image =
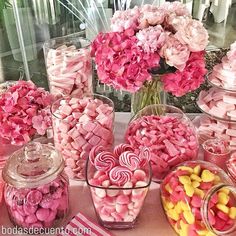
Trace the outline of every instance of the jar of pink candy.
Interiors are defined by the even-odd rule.
[[[185,161],[197,159],[199,146],[195,128],[194,127],[186,115],[179,109],[175,107],[167,105],[159,105],[149,105],[138,112],[131,120],[128,126],[125,137],[127,143],[131,145],[136,150],[145,147],[149,148],[151,152],[151,163],[153,175],[153,180],[159,182],[163,179],[170,170],[172,168]]]
[[[91,151],[87,162],[86,175],[86,181],[90,188],[92,199],[96,213],[100,223],[104,226],[111,229],[125,229],[134,227],[134,225],[141,210],[151,182],[151,168],[149,163],[150,157],[150,152],[148,148],[144,148],[139,152],[135,153],[133,148],[127,144],[121,144],[116,146],[113,152],[106,151],[102,146],[96,146]]]
[[[228,235],[236,231],[236,187],[224,171],[214,164],[202,161],[190,161],[182,164],[165,177],[161,185],[161,197],[163,206],[169,222],[178,235],[195,236]]]
[[[64,167],[64,162],[62,157],[55,149],[52,145],[46,144],[41,144],[37,142],[31,142],[13,154],[7,162],[3,170],[3,178],[5,182],[4,197],[10,219],[15,226],[23,228],[27,231],[36,233],[40,229],[51,228],[60,222],[67,214],[69,206],[69,200],[68,187],[69,183],[68,178],[63,171]]]
[[[226,163],[226,167],[228,175],[230,176],[232,180],[236,183],[236,152],[233,152],[230,157],[228,161]]]
[[[111,149],[113,144],[113,134],[114,112],[114,104],[110,99],[104,96],[95,94],[90,96],[81,98],[77,98],[77,96],[71,97],[65,97],[58,100],[52,105],[52,116],[54,135],[54,142],[55,146],[62,154],[64,158],[66,167],[65,170],[70,179],[85,179],[85,165],[90,151],[94,146],[99,145],[103,146],[107,150]]]
[[[90,41],[82,37],[80,33],[70,35],[66,36],[52,39],[48,41],[44,44],[44,49],[45,59],[48,77],[49,86],[51,94],[52,94],[58,97],[62,96],[71,95],[81,96],[84,94],[88,94],[92,93],[92,60],[90,54]]]

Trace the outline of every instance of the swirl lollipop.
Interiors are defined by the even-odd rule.
[[[103,151],[105,151],[104,147],[100,146],[94,146],[91,150],[89,154],[89,158],[90,162],[94,165],[94,161],[96,156]]]
[[[143,147],[140,152],[138,158],[139,156],[140,161],[141,161],[140,163],[140,167],[145,166],[150,160],[151,153],[149,148],[147,147]]]
[[[127,151],[134,151],[134,149],[128,144],[121,144],[117,145],[114,149],[114,155],[118,157],[124,152]]]
[[[126,167],[122,166],[117,166],[113,168],[112,168],[109,173],[110,180],[115,184],[119,185],[120,186],[121,186],[130,181],[132,176],[132,171]]]
[[[122,153],[119,158],[119,163],[121,166],[125,166],[126,167],[132,171],[136,170],[140,165],[140,160],[139,158],[134,152],[130,151],[126,151]]]
[[[117,163],[116,159],[111,152],[106,151],[102,151],[95,157],[94,162],[94,166],[95,166],[97,170],[106,172],[111,170]]]

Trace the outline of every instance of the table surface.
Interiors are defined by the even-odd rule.
[[[153,236],[172,236],[176,235],[167,220],[161,205],[160,199],[160,195],[159,184],[155,183],[152,183],[149,191],[145,200],[145,203],[134,228],[129,230],[114,230],[110,231],[113,235],[118,236],[133,236],[131,235],[140,236],[148,235]],[[71,181],[70,190],[70,211],[68,216],[67,221],[79,212],[80,212],[89,217],[95,221],[97,221],[91,198],[88,187],[84,181]],[[116,113],[115,124],[115,145],[123,142],[124,133],[131,115],[128,113]],[[6,228],[14,227],[9,220],[5,206],[6,205],[0,206],[0,236],[4,235],[1,230],[2,225]]]

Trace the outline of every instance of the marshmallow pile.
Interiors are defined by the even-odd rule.
[[[21,227],[26,228],[49,228],[53,226],[56,221],[65,217],[67,213],[69,207],[68,198],[68,182],[62,175],[50,183],[40,186],[36,188],[20,188],[22,189],[17,188],[7,185],[4,196],[9,215],[14,224]]]
[[[89,158],[90,162],[94,166],[94,170],[91,179],[87,180],[90,186],[94,206],[98,216],[100,217],[101,221],[112,222],[134,222],[140,211],[147,193],[151,178],[149,166],[150,152],[148,148],[143,148],[137,155],[129,144],[121,144],[114,148],[114,153],[105,151],[102,147],[95,147],[91,150]]]
[[[179,235],[193,236],[204,235],[209,236],[214,235],[206,226],[203,221],[202,208],[204,201],[206,201],[205,196],[212,187],[216,185],[224,182],[223,175],[214,170],[212,170],[203,163],[190,162],[190,163],[180,166],[174,171],[169,174],[164,180],[161,186],[161,193],[162,203],[167,216],[170,223]],[[214,230],[225,231],[234,227],[236,219],[236,211],[235,198],[229,189],[225,188],[221,188],[212,195],[207,206],[208,218],[209,223]]]
[[[100,145],[108,149],[112,148],[113,140],[113,124],[114,116],[113,107],[112,107],[101,100],[96,98],[86,97],[80,99],[72,97],[73,98],[64,98],[57,101],[58,105],[55,110],[52,107],[53,117],[54,140],[55,146],[62,154],[65,161],[65,171],[70,179],[84,179],[85,162],[92,147]]]
[[[227,141],[229,145],[229,148],[233,150],[234,149],[236,148],[236,124],[225,121],[220,121],[216,119],[211,118],[205,115],[201,115],[199,120],[198,131],[199,138],[200,142],[203,142],[208,139],[216,137],[217,138]]]
[[[215,88],[211,88],[207,91],[202,90],[199,95],[199,97],[197,103],[200,109],[209,114],[217,118],[230,120],[235,121],[236,121],[236,93],[231,92],[227,92],[221,89]]]
[[[187,122],[175,117],[167,116],[158,116],[152,115],[150,116],[144,116],[139,118],[135,120],[130,123],[126,132],[126,141],[136,150],[137,150],[143,147],[148,147],[151,152],[151,163],[153,174],[153,180],[161,180],[168,172],[171,168],[184,161],[196,159],[198,152],[198,141],[194,130]]]
[[[53,95],[72,95],[81,96],[84,94],[91,94],[92,90],[92,62],[89,48],[77,48],[74,45],[70,46],[63,45],[55,49],[50,49],[48,52],[46,62],[50,90]]]
[[[213,70],[208,79],[213,85],[220,87],[225,89],[236,90],[236,41],[235,43],[231,45],[230,50],[225,57],[224,56],[221,63],[214,66]]]

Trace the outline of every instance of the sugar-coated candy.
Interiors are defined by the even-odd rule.
[[[194,129],[186,122],[177,117],[165,116],[150,115],[138,118],[130,123],[126,132],[126,140],[136,151],[141,153],[139,155],[148,160],[150,155],[150,161],[152,168],[153,178],[157,180],[161,180],[167,173],[171,168],[184,161],[196,159],[198,151],[198,141]]]
[[[221,169],[216,170],[216,166],[210,167],[208,162],[186,162],[184,166],[179,166],[164,179],[161,185],[161,198],[164,209],[170,223],[178,234],[179,235],[193,235],[197,236],[206,235],[217,235],[212,231],[211,231],[205,223],[207,220],[213,230],[223,232],[234,228],[236,217],[236,198],[227,187],[220,187],[211,193],[212,187],[216,186],[216,185],[225,183],[225,175],[221,173]],[[206,205],[206,200],[209,203]],[[207,218],[204,212],[207,213]],[[196,183],[200,183],[197,186]]]
[[[94,162],[95,157],[99,152],[110,149],[113,142],[113,122],[114,116],[113,111],[113,107],[96,98],[86,97],[79,99],[72,97],[71,98],[67,97],[58,101],[52,106],[53,116],[54,142],[57,149],[62,153],[66,166],[65,170],[70,179],[84,179],[85,164],[90,152],[90,161]],[[72,114],[81,114],[75,116]],[[77,105],[76,108],[72,106]],[[93,149],[96,145],[97,147]]]
[[[45,184],[36,188],[27,189],[23,188],[17,188],[7,185],[4,194],[4,196],[8,212],[12,221],[19,227],[27,228],[31,227],[35,228],[39,227],[50,228],[54,225],[56,221],[64,217],[67,213],[69,206],[68,186],[68,182],[62,174],[50,183]]]
[[[85,48],[76,49],[76,47],[68,47],[64,45],[66,47],[59,47],[55,49],[49,49],[46,60],[46,64],[48,76],[50,90],[53,95],[65,96],[72,95],[80,96],[80,97],[84,94],[88,94],[92,92],[92,62],[89,49]],[[65,112],[69,114],[70,109],[71,108],[67,107],[69,109]]]

